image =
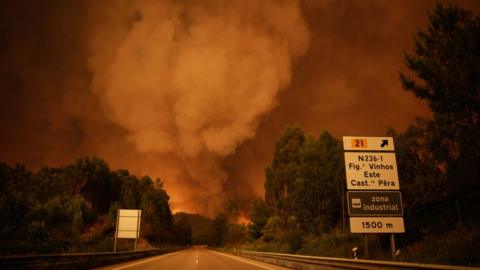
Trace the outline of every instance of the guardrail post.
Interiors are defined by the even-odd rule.
[[[396,256],[395,252],[396,252],[395,242],[395,238],[393,232],[390,237],[391,252],[392,260],[396,261]]]
[[[369,259],[369,255],[368,240],[368,234],[364,234],[364,245],[365,255],[365,259]]]

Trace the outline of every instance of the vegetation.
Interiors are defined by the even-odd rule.
[[[208,245],[212,247],[235,246],[244,242],[246,238],[246,226],[240,224],[236,224],[236,220],[233,219],[232,215],[232,211],[227,211],[232,209],[232,203],[226,209],[215,216],[213,220],[198,214],[190,214],[181,212],[174,215],[175,221],[180,220],[184,220],[191,229],[191,243],[198,245]]]
[[[180,219],[185,221],[190,226],[191,230],[191,244],[206,244],[208,241],[210,225],[212,222],[212,220],[204,216],[197,214],[192,214],[181,212],[174,214],[174,220],[176,221]]]
[[[405,64],[415,74],[413,78],[400,73],[401,81],[405,90],[413,92],[417,97],[427,100],[433,114],[433,119],[421,121],[402,136],[402,142],[409,141],[409,150],[417,153],[424,167],[427,161],[431,162],[423,180],[432,179],[428,186],[439,186],[442,190],[428,190],[438,196],[428,196],[435,198],[440,202],[449,202],[442,207],[442,211],[452,218],[450,224],[444,224],[451,227],[457,223],[472,225],[478,219],[476,211],[472,206],[480,204],[480,169],[478,162],[480,154],[480,19],[470,12],[451,5],[445,6],[438,4],[433,14],[429,14],[430,23],[426,31],[419,31],[414,37],[414,54],[405,54]],[[416,150],[411,148],[422,147]]]
[[[430,23],[426,31],[419,31],[414,37],[414,49],[412,54],[405,54],[405,62],[412,74],[399,74],[404,89],[412,92],[419,98],[427,100],[433,114],[433,119],[419,119],[402,134],[390,129],[387,134],[394,137],[399,175],[403,197],[406,228],[407,233],[398,237],[402,251],[400,260],[435,263],[480,265],[479,229],[480,219],[475,206],[480,205],[480,126],[479,122],[480,100],[480,18],[455,6],[438,4],[433,13],[429,15]],[[327,132],[322,133],[318,138],[306,136],[300,127],[289,124],[277,138],[273,161],[265,170],[265,198],[259,198],[252,202],[251,222],[248,228],[250,242],[242,248],[270,251],[332,256],[349,257],[351,247],[363,246],[361,236],[349,234],[345,224],[345,182],[342,147],[339,140]],[[388,260],[388,238],[377,235],[371,237],[375,245],[370,245],[372,258]]]
[[[178,244],[189,243],[188,233],[189,229],[183,222],[174,223],[168,202],[169,198],[160,179],[153,180],[146,176],[139,179],[125,170],[111,171],[106,162],[98,157],[77,160],[74,164],[58,168],[44,167],[34,174],[21,165],[10,166],[0,162],[0,188],[3,192],[0,195],[0,254],[9,254],[67,252],[90,251],[111,251],[113,247],[114,226],[116,219],[116,213],[118,208],[142,209],[142,224],[141,237],[151,245]],[[126,249],[129,243],[125,241],[119,241],[119,247]]]

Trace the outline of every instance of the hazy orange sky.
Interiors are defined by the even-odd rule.
[[[384,135],[388,126],[402,131],[418,116],[429,117],[427,105],[401,89],[397,72],[404,69],[402,53],[411,49],[413,33],[427,24],[427,13],[437,1],[310,0],[266,1],[241,0],[235,1],[143,1],[76,1],[11,1],[0,2],[0,161],[25,163],[31,168],[65,165],[80,157],[97,155],[105,159],[113,169],[125,168],[136,174],[162,178],[174,209],[211,215],[221,210],[227,199],[235,199],[243,210],[253,197],[263,195],[263,170],[271,161],[276,136],[289,123],[299,124],[308,134],[318,136],[324,129],[339,137],[346,135]],[[480,14],[480,1],[450,1]]]

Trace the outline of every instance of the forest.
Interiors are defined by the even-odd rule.
[[[145,244],[180,245],[189,244],[189,228],[182,219],[174,220],[168,203],[169,198],[160,179],[153,180],[147,176],[139,178],[125,170],[112,171],[104,160],[97,157],[93,157],[78,160],[69,166],[55,168],[45,167],[33,174],[22,165],[9,166],[0,162],[0,187],[2,191],[0,198],[0,240],[0,254],[16,254],[99,251],[113,251],[113,239],[117,210],[121,208],[134,209],[142,209],[142,224],[141,237],[146,240]],[[120,250],[132,250],[131,242],[121,240],[119,244]]]
[[[400,251],[399,260],[433,263],[480,265],[480,216],[477,209],[480,204],[480,121],[480,18],[454,5],[437,4],[436,8],[429,14],[429,24],[426,30],[420,30],[414,36],[413,52],[404,54],[404,60],[409,72],[398,74],[403,88],[427,102],[432,112],[432,119],[419,119],[402,133],[389,128],[385,134],[394,138],[400,185],[404,206],[405,234],[397,235],[397,240]],[[248,232],[250,243],[241,248],[247,249],[340,257],[352,257],[351,249],[357,245],[364,255],[362,234],[350,234],[345,204],[346,184],[342,140],[325,131],[317,137],[306,135],[300,126],[289,125],[278,135],[272,162],[265,170],[265,196],[253,201]],[[370,257],[377,259],[390,259],[388,235],[370,235]]]

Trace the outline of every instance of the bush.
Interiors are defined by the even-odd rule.
[[[363,239],[361,235],[356,234],[352,234],[348,231],[339,230],[335,230],[329,233],[323,233],[317,236],[310,236],[306,238],[305,242],[302,247],[297,253],[307,255],[321,256],[332,257],[337,257],[352,258],[352,253],[351,251],[353,247],[359,247],[360,250],[363,250]]]
[[[480,266],[480,230],[477,225],[477,228],[461,227],[440,235],[431,235],[427,237],[422,241],[414,244],[406,248],[405,252],[399,257],[403,260],[415,262],[442,264]]]

